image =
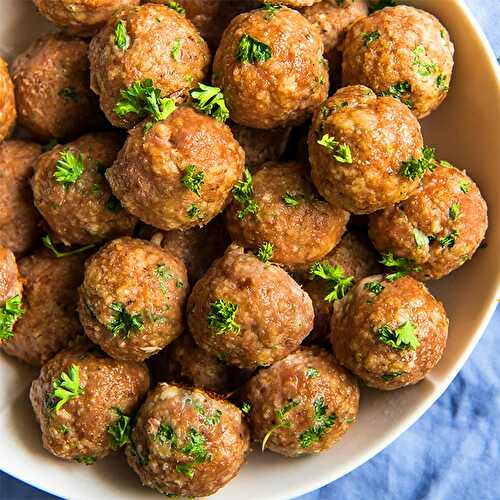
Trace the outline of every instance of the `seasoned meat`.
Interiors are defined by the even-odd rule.
[[[14,128],[17,116],[15,99],[14,86],[9,73],[8,66],[5,60],[0,57],[0,142],[7,138],[12,132]]]
[[[21,300],[23,288],[23,283],[19,273],[14,254],[7,248],[0,246],[0,343],[0,347],[5,347],[3,346],[13,338],[13,329],[20,316],[22,315]]]

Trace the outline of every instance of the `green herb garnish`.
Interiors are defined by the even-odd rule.
[[[256,255],[258,259],[262,261],[263,263],[267,263],[272,256],[274,248],[273,244],[269,242],[263,242],[259,247]]]
[[[417,69],[417,73],[421,76],[426,77],[431,75],[436,72],[437,68],[436,64],[424,59],[427,57],[425,48],[423,45],[419,45],[412,50],[414,56],[413,60],[413,64]]]
[[[275,411],[275,422],[276,422],[266,434],[262,442],[262,450],[263,452],[269,439],[273,432],[279,429],[285,428],[289,428],[291,424],[285,417],[289,412],[300,404],[299,400],[293,399],[295,400],[291,400],[280,409]]]
[[[128,50],[130,43],[130,38],[128,35],[125,23],[120,19],[115,26],[115,45],[118,49],[123,50]]]
[[[244,415],[248,415],[250,413],[252,406],[249,402],[244,402],[241,407],[241,410]]]
[[[238,181],[232,191],[233,197],[243,208],[237,212],[237,219],[243,219],[248,214],[256,214],[258,210],[258,207],[256,203],[252,198],[253,194],[253,179],[249,170],[245,169],[242,180]]]
[[[90,465],[94,464],[97,459],[95,456],[79,456],[75,458],[75,460],[76,462],[81,463],[86,465]]]
[[[342,268],[338,265],[333,266],[327,262],[317,262],[312,264],[309,271],[311,279],[321,279],[326,281],[329,292],[325,297],[324,300],[329,303],[343,298],[353,284],[353,276],[345,276]]]
[[[197,170],[196,165],[191,164],[186,167],[185,172],[181,180],[182,184],[189,190],[196,194],[197,196],[201,196],[201,188],[204,183],[204,172],[201,170]]]
[[[368,32],[363,34],[363,36],[364,46],[367,47],[372,43],[379,39],[380,37],[380,32],[378,31],[374,31],[372,32]]]
[[[45,247],[52,251],[56,258],[62,258],[73,255],[77,254],[82,253],[94,247],[96,244],[90,244],[71,251],[63,252],[58,251],[53,243],[49,234],[42,237],[42,242]]]
[[[408,348],[412,350],[416,350],[420,344],[415,334],[417,328],[416,325],[409,321],[405,321],[401,326],[394,330],[387,325],[378,328],[377,333],[379,340],[384,343],[395,349],[402,350],[400,349]]]
[[[235,56],[238,61],[244,63],[256,64],[258,62],[264,62],[268,60],[272,57],[272,51],[269,46],[247,34],[245,34],[240,39],[238,50]]]
[[[466,194],[469,192],[470,184],[469,182],[465,181],[460,181],[459,186],[462,192]]]
[[[112,450],[117,450],[122,447],[126,444],[130,442],[131,422],[131,418],[123,413],[118,409],[114,409],[118,416],[117,420],[112,424],[108,425],[107,431],[110,436]]]
[[[179,62],[181,53],[181,44],[182,42],[180,38],[177,38],[174,42],[170,53],[173,60],[177,62]]]
[[[176,1],[168,1],[164,4],[168,7],[174,10],[178,13],[185,16],[186,12],[185,8]]]
[[[292,194],[288,192],[286,192],[281,198],[284,204],[290,207],[295,207],[299,205],[300,204],[300,200],[297,195]]]
[[[193,467],[207,461],[211,460],[211,456],[208,452],[205,446],[206,440],[204,436],[200,432],[193,428],[188,431],[188,441],[181,451],[193,459],[190,463],[176,465],[176,471],[190,478],[194,477],[194,472]]]
[[[328,134],[324,134],[321,139],[317,140],[317,143],[324,147],[328,150],[332,152],[334,159],[341,163],[352,164],[352,157],[350,148],[347,144],[343,143],[339,143],[336,139]]]
[[[22,316],[25,313],[21,307],[21,296],[16,294],[5,301],[5,302],[0,308],[0,341],[4,341],[13,337],[13,327],[18,318]]]
[[[364,288],[376,295],[380,294],[385,288],[381,283],[376,281],[372,281],[372,282],[365,283]]]
[[[336,414],[332,412],[327,416],[328,407],[325,403],[323,395],[314,400],[315,421],[314,425],[299,436],[299,442],[302,448],[308,448],[313,444],[320,441],[333,425],[337,418]]]
[[[319,375],[319,371],[315,368],[314,367],[311,367],[307,368],[305,374],[307,379],[308,378],[315,378]]]
[[[461,212],[460,205],[457,203],[453,203],[450,207],[449,212],[449,216],[451,220],[455,220],[460,216]]]
[[[380,262],[386,267],[393,268],[394,272],[386,275],[385,278],[387,281],[391,282],[415,272],[416,273],[420,272],[421,268],[415,264],[415,262],[409,259],[401,257],[396,257],[391,253],[390,252],[382,254]]]
[[[162,422],[157,432],[153,438],[157,440],[163,445],[167,444],[173,449],[177,449],[178,440],[177,436],[171,425],[167,423]]]
[[[432,172],[436,167],[434,148],[424,146],[422,149],[422,156],[416,159],[414,158],[403,162],[399,174],[411,180],[421,179],[427,171]]]
[[[224,334],[229,332],[240,333],[240,325],[235,320],[236,314],[238,307],[237,305],[223,299],[218,299],[210,305],[210,310],[207,319],[208,325],[212,328],[216,330],[216,334]]]
[[[264,17],[265,20],[271,20],[277,12],[281,7],[280,5],[267,3],[268,4],[265,4],[263,8],[267,11],[266,15]]]
[[[449,87],[447,83],[448,76],[443,73],[441,73],[437,76],[436,81],[436,87],[441,91],[446,91],[450,88]]]
[[[417,228],[414,228],[413,232],[414,234],[414,238],[417,248],[424,248],[429,245],[429,240],[427,236],[422,231]]]
[[[411,84],[407,81],[402,81],[394,84],[388,87],[386,91],[379,92],[378,96],[385,97],[389,96],[400,100],[410,108],[412,108],[413,104],[411,100],[402,100],[404,94],[411,93]]]
[[[193,203],[188,207],[187,212],[188,217],[192,219],[195,218],[201,217],[201,211],[197,206],[195,203]]]
[[[79,179],[85,170],[84,159],[82,154],[77,155],[68,150],[60,151],[59,157],[55,166],[55,171],[53,175],[57,182],[61,183],[66,187],[68,187]]]
[[[390,373],[386,373],[381,376],[382,379],[387,382],[394,380],[394,379],[399,377],[404,373],[402,372],[388,372]]]
[[[69,368],[68,373],[62,372],[59,377],[53,380],[52,385],[51,400],[52,398],[51,408],[57,412],[69,401],[83,394],[84,391],[80,384],[79,369],[79,365],[72,364]]]
[[[451,248],[455,245],[459,232],[458,230],[454,229],[449,234],[438,240],[439,244],[443,247],[447,248]]]
[[[190,95],[195,108],[221,122],[225,122],[229,117],[229,111],[226,105],[223,93],[220,88],[199,83],[198,87],[190,91]]]
[[[144,321],[141,314],[132,315],[127,312],[123,303],[114,303],[109,306],[114,312],[114,318],[108,323],[107,328],[111,331],[113,336],[120,336],[125,339],[128,339],[132,331],[142,331],[144,327]]]

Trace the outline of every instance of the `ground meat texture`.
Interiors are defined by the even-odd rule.
[[[21,296],[22,292],[23,284],[20,278],[16,261],[14,254],[7,248],[0,246],[0,305],[2,305],[10,298],[17,295]]]
[[[249,432],[241,411],[234,405],[222,399],[214,397],[199,389],[188,389],[160,382],[150,394],[139,412],[126,453],[129,464],[139,476],[143,484],[169,496],[202,497],[213,494],[233,478],[234,478],[245,461],[249,446]]]
[[[13,83],[9,74],[7,63],[0,56],[0,142],[2,141],[10,135],[14,128],[17,114],[16,111],[16,107],[14,89]]]
[[[272,261],[293,269],[294,266],[310,263],[322,258],[336,246],[345,230],[349,216],[348,212],[331,206],[319,197],[314,187],[307,177],[305,165],[295,162],[268,163],[256,173],[253,179],[253,199],[257,205],[256,214],[247,214],[241,219],[242,206],[237,200],[233,201],[226,215],[227,227],[232,239],[247,248],[256,250],[265,242],[273,244]]]
[[[89,464],[108,455],[123,444],[124,439],[119,440],[115,438],[118,425],[128,423],[123,437],[127,437],[129,430],[129,421],[149,387],[149,373],[147,367],[141,363],[117,361],[106,356],[88,341],[81,337],[69,347],[55,356],[42,367],[39,377],[32,382],[30,398],[37,419],[41,427],[43,444],[50,453],[65,460],[75,460],[81,463]],[[60,378],[64,374],[71,379],[73,388],[69,391],[71,395],[66,402],[55,394],[55,386],[60,385]]]
[[[298,8],[312,5],[319,2],[321,0],[283,0],[278,3],[285,5],[296,8]],[[276,5],[272,0],[259,0],[263,3],[267,4]]]
[[[407,107],[392,97],[376,97],[370,89],[362,86],[353,86],[340,89],[315,112],[308,140],[310,161],[312,166],[312,179],[320,194],[333,205],[357,214],[370,213],[394,204],[408,197],[419,185],[419,178],[410,179],[401,173],[403,162],[422,157],[423,140],[419,123]]]
[[[132,234],[137,221],[133,216],[126,211],[112,194],[104,175],[105,171],[114,161],[122,142],[121,137],[113,132],[87,134],[74,142],[58,146],[40,156],[35,165],[35,174],[31,181],[35,204],[57,239],[67,244],[89,244],[101,242],[118,236]],[[67,174],[69,168],[73,174]]]
[[[360,84],[368,86],[377,93],[396,95],[411,108],[416,117],[422,118],[428,115],[439,106],[447,94],[452,74],[454,47],[444,26],[430,13],[408,6],[399,6],[383,9],[368,17],[361,19],[354,23],[347,33],[343,47],[343,85]]]
[[[315,108],[328,96],[328,64],[323,58],[323,46],[320,35],[304,17],[292,9],[282,7],[275,11],[260,9],[239,15],[230,24],[224,33],[214,61],[213,78],[215,85],[222,88],[232,121],[244,126],[263,129],[270,129],[298,124],[305,121]]]
[[[184,327],[183,314],[189,286],[184,264],[171,253],[145,241],[126,237],[111,241],[87,261],[84,281],[80,291],[79,310],[80,318],[86,334],[107,353],[114,358],[126,361],[141,361],[158,352],[182,333]]]
[[[97,98],[90,89],[90,80],[88,54],[88,45],[85,41],[58,34],[48,34],[35,41],[25,52],[17,56],[12,66],[12,75],[15,87],[19,124],[38,140],[47,142],[53,139],[70,140],[103,124]]]
[[[138,123],[143,116],[136,113],[129,113],[121,117],[116,114],[114,110],[118,102],[122,99],[121,92],[126,90],[135,82],[144,82],[149,79],[162,96],[169,96],[178,101],[184,100],[188,95],[188,91],[196,86],[206,76],[210,59],[210,54],[206,43],[189,20],[174,10],[163,5],[150,3],[140,7],[118,11],[114,16],[92,41],[90,45],[90,56],[92,89],[100,96],[101,107],[109,121],[115,126],[129,128]],[[116,34],[117,26],[122,26],[127,36],[125,43],[120,43]]]
[[[214,262],[204,277],[197,282],[188,301],[188,325],[197,344],[211,354],[229,364],[242,368],[255,368],[259,366],[267,366],[284,357],[297,348],[313,327],[313,308],[310,298],[290,276],[280,268],[269,263],[265,264],[251,254],[247,254],[239,247],[232,245],[221,259]]]
[[[331,325],[331,339],[334,353],[338,361],[353,373],[360,377],[368,386],[383,390],[391,390],[419,382],[440,360],[445,348],[448,330],[448,320],[443,305],[433,297],[422,283],[408,276],[389,283],[380,274],[361,280],[343,300],[335,302]]]
[[[114,193],[129,211],[143,221],[163,230],[183,230],[208,223],[225,207],[231,190],[241,176],[244,168],[244,152],[232,135],[228,126],[188,107],[179,107],[166,120],[156,123],[145,135],[142,123],[129,132],[129,137],[114,165],[105,173]]]
[[[369,233],[374,244],[381,253],[391,252],[396,255],[414,261],[421,270],[414,275],[420,279],[436,279],[441,278],[461,266],[471,258],[483,240],[488,226],[487,206],[476,184],[463,172],[455,168],[442,166],[424,177],[422,187],[409,198],[397,205],[371,215]]]
[[[12,250],[17,257],[21,256],[27,253],[38,242],[41,235],[40,224],[41,218],[33,204],[33,196],[29,184],[29,179],[33,172],[33,164],[41,152],[40,145],[20,140],[9,140],[0,143],[0,244]]]
[[[289,457],[319,453],[327,450],[344,435],[356,420],[359,401],[359,391],[356,379],[338,364],[332,354],[320,347],[303,347],[268,368],[259,371],[244,387],[241,395],[242,401],[250,404],[249,421],[252,439],[263,443],[262,447]]]
[[[40,367],[62,349],[78,334],[83,332],[78,317],[77,308],[78,288],[83,280],[85,254],[79,254],[58,259],[53,256],[48,250],[41,250],[30,256],[24,258],[19,261],[19,268],[24,284],[22,307],[24,313],[18,320],[14,326],[14,336],[3,346],[3,350],[8,354],[36,367]]]

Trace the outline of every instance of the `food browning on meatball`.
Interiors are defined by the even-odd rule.
[[[216,85],[222,88],[232,120],[241,125],[263,129],[270,129],[298,124],[305,121],[317,106],[328,96],[328,65],[323,56],[323,45],[319,34],[304,17],[292,9],[282,7],[270,9],[263,8],[242,14],[234,18],[224,33],[214,61],[213,80]]]
[[[46,142],[54,138],[63,140],[74,139],[79,135],[97,127],[104,121],[99,112],[98,100],[90,89],[90,82],[88,52],[88,45],[85,41],[67,37],[61,34],[48,34],[35,41],[24,53],[17,56],[12,66],[12,74],[15,87],[19,124],[38,140]]]
[[[357,214],[370,213],[394,204],[406,198],[418,187],[419,181],[425,170],[420,171],[426,159],[420,125],[407,107],[392,97],[378,97],[366,87],[360,85],[340,89],[315,112],[308,140],[313,182],[322,196],[331,204]]]
[[[187,311],[189,328],[197,344],[211,354],[232,365],[242,368],[255,368],[259,366],[267,366],[284,357],[297,348],[312,329],[314,315],[311,300],[295,281],[282,269],[269,263],[264,263],[251,254],[247,254],[238,246],[232,244],[221,259],[214,262],[204,277],[197,282],[189,298]]]
[[[310,6],[322,0],[280,0],[279,4],[281,4],[296,8],[304,7],[306,6]],[[262,3],[268,4],[269,8],[275,7],[277,4],[272,0],[258,0]]]
[[[13,328],[16,322],[23,313],[21,306],[21,301],[23,286],[22,280],[19,274],[14,254],[7,248],[0,246],[0,346],[4,347],[4,342],[10,341],[13,336]]]
[[[30,393],[31,402],[37,419],[41,427],[43,444],[48,451],[57,457],[89,465],[118,449],[129,441],[131,417],[149,388],[149,374],[146,366],[140,363],[117,361],[106,356],[84,338],[80,337],[67,349],[59,353],[42,367],[39,377],[33,381]]]
[[[403,101],[419,119],[425,117],[438,107],[447,95],[452,73],[454,48],[446,29],[432,14],[409,6],[399,6],[383,9],[354,23],[347,33],[343,47],[343,85],[360,84],[368,86],[380,95],[391,95]]]
[[[449,323],[443,305],[431,295],[423,284],[408,276],[392,281],[384,279],[380,274],[361,280],[343,300],[335,302],[331,325],[331,340],[335,356],[340,363],[363,380],[368,386],[383,390],[391,390],[419,382],[440,360],[445,348]]]
[[[188,389],[160,382],[150,394],[139,412],[126,453],[129,464],[139,476],[143,484],[169,496],[202,497],[213,494],[233,478],[245,461],[249,446],[249,433],[241,411],[232,404],[222,399],[214,397],[199,389]]]
[[[184,326],[183,313],[188,290],[187,274],[184,264],[171,253],[145,241],[126,237],[111,241],[87,261],[84,281],[80,290],[79,313],[86,334],[107,353],[114,358],[127,361],[141,361],[157,353],[182,333]]]
[[[470,259],[483,240],[488,226],[487,206],[476,184],[463,172],[449,165],[437,167],[435,171],[423,177],[423,186],[409,198],[397,205],[371,215],[369,234],[376,248],[382,253],[390,252],[398,257],[411,260],[418,270],[415,275],[421,279],[434,279],[441,278],[459,267]]]
[[[10,76],[7,63],[0,56],[0,142],[1,142],[10,135],[14,128],[17,115],[14,90],[14,86]]]
[[[355,378],[338,364],[332,354],[319,347],[304,347],[275,363],[272,367],[260,370],[243,388],[241,397],[249,406],[249,421],[252,439],[262,442],[262,447],[289,457],[325,452],[346,433],[356,419],[359,401],[359,390]]]

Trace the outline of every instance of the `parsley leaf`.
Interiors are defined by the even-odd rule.
[[[254,64],[258,62],[264,62],[268,60],[272,57],[272,51],[269,46],[247,34],[244,34],[240,39],[238,50],[235,56],[238,62]]]
[[[245,169],[242,180],[238,181],[232,191],[233,197],[243,208],[237,212],[237,219],[243,219],[248,214],[256,214],[258,210],[258,207],[256,203],[252,198],[253,194],[253,179],[249,170]]]
[[[413,65],[417,67],[417,73],[421,76],[425,77],[430,76],[437,71],[437,65],[425,59],[426,57],[427,59],[425,47],[420,44],[412,50],[413,54],[414,54]]]
[[[277,12],[281,7],[280,5],[267,3],[268,4],[265,4],[263,8],[267,11],[266,15],[264,17],[265,20],[271,20]]]
[[[79,179],[85,170],[84,158],[81,152],[78,156],[68,150],[60,152],[59,158],[56,163],[55,167],[55,171],[53,175],[57,182],[61,183],[66,187],[68,187]]]
[[[279,429],[284,428],[289,428],[291,424],[285,417],[289,412],[300,404],[300,400],[295,399],[291,400],[281,408],[275,411],[275,422],[276,422],[266,434],[262,442],[262,450],[263,452],[269,439],[273,432]]]
[[[272,243],[268,242],[263,242],[259,247],[258,251],[256,255],[258,259],[262,261],[263,263],[267,263],[272,256],[274,247]]]
[[[219,299],[210,305],[210,310],[207,319],[208,325],[212,328],[216,330],[216,334],[224,334],[229,332],[240,333],[240,325],[235,320],[236,314],[238,307],[237,305],[223,299]]]
[[[193,467],[208,461],[212,458],[205,447],[206,441],[205,437],[200,432],[193,428],[188,430],[188,440],[185,446],[180,450],[193,459],[190,463],[176,465],[176,471],[190,478],[194,476]]]
[[[168,7],[174,10],[178,13],[185,16],[186,12],[185,8],[176,1],[168,1],[164,4]]]
[[[449,233],[449,234],[438,240],[439,244],[443,247],[447,248],[451,248],[455,245],[456,239],[459,235],[459,231],[455,229]]]
[[[400,377],[403,373],[404,372],[389,372],[384,374],[380,377],[385,381],[388,382],[393,380],[396,378]]]
[[[417,273],[421,271],[421,268],[415,264],[415,262],[409,259],[402,257],[395,257],[391,252],[382,254],[380,262],[386,267],[394,268],[394,272],[386,275],[385,278],[388,281],[392,282],[409,274],[415,272]]]
[[[130,38],[128,35],[125,23],[120,19],[115,26],[115,40],[114,42],[116,47],[121,50],[128,50],[130,43]]]
[[[200,170],[197,170],[195,165],[191,164],[187,166],[187,167],[183,176],[181,180],[182,184],[189,190],[193,192],[198,196],[201,196],[201,188],[204,183],[204,172]]]
[[[68,373],[62,372],[59,377],[53,380],[51,396],[53,402],[50,407],[57,412],[70,400],[84,394],[84,389],[80,386],[79,367],[78,365],[72,364],[69,369]]]
[[[190,95],[195,108],[221,122],[225,122],[229,117],[229,111],[226,105],[223,93],[220,88],[199,83],[198,87],[190,91]]]
[[[408,99],[404,100],[402,99],[404,94],[411,93],[411,84],[407,81],[402,81],[394,84],[388,87],[386,91],[379,92],[379,97],[385,97],[389,96],[400,100],[410,108],[414,107],[412,101]]]
[[[14,295],[5,301],[5,302],[0,308],[0,341],[8,340],[13,337],[13,327],[18,318],[22,316],[25,313],[21,307],[21,299],[20,295]]]
[[[424,248],[429,245],[429,240],[427,236],[420,229],[416,228],[415,227],[413,231],[414,235],[415,243],[418,249],[419,248]]]
[[[374,281],[372,282],[365,283],[364,288],[368,290],[372,293],[376,295],[380,294],[385,288],[380,282]]]
[[[201,217],[201,210],[197,207],[195,203],[192,203],[189,207],[187,211],[187,213],[188,217],[192,219],[194,218]]]
[[[94,247],[95,244],[86,245],[77,249],[65,252],[61,252],[57,250],[53,243],[49,234],[42,237],[42,242],[45,247],[52,251],[56,258],[62,258],[73,255],[77,254],[82,253]]]
[[[395,349],[402,350],[400,349],[408,348],[412,350],[416,350],[420,344],[415,334],[417,327],[411,321],[407,321],[393,331],[387,324],[377,329],[377,332],[379,340],[384,343]]]
[[[170,53],[173,60],[177,62],[179,62],[181,53],[181,44],[182,42],[180,38],[177,38],[174,42]]]
[[[177,449],[178,440],[177,436],[171,425],[167,423],[162,422],[157,432],[154,437],[157,440],[163,445],[169,444],[172,449]]]
[[[460,181],[459,186],[462,192],[466,194],[469,192],[470,185],[469,182],[465,181]]]
[[[299,437],[299,442],[302,448],[308,448],[313,444],[320,441],[333,425],[337,418],[336,414],[333,412],[327,416],[328,407],[325,403],[323,395],[314,400],[315,421],[314,426],[303,432]]]
[[[86,465],[92,465],[98,459],[94,456],[77,456],[75,459],[76,462],[85,464]]]
[[[308,367],[310,368],[307,368],[305,374],[307,379],[308,378],[316,378],[318,375],[319,377],[319,372],[316,368],[312,367]]]
[[[130,442],[131,422],[131,418],[128,416],[123,414],[119,409],[114,409],[118,415],[118,417],[116,421],[108,426],[107,431],[111,438],[111,446],[113,450],[117,450],[126,444]]]
[[[434,149],[429,147],[424,146],[422,149],[422,156],[416,160],[413,156],[410,160],[402,162],[399,174],[411,180],[415,180],[423,177],[427,170],[432,172],[436,167],[436,165]]]
[[[141,454],[141,452],[139,451],[135,442],[131,440],[130,443],[130,448],[132,453],[135,457],[137,462],[140,466],[144,466],[148,465],[149,461],[148,457]]]
[[[461,212],[460,205],[457,203],[453,203],[450,207],[449,212],[449,216],[451,220],[455,220],[460,216]]]
[[[328,150],[332,152],[334,159],[341,163],[352,164],[352,157],[350,148],[346,143],[341,144],[333,137],[328,134],[324,134],[321,139],[317,140],[317,143],[324,147]]]
[[[363,36],[364,46],[367,47],[372,43],[379,39],[380,37],[380,32],[378,31],[371,31],[373,32],[369,32],[363,33]]]
[[[178,279],[170,272],[168,267],[163,263],[156,265],[155,274],[160,282],[160,289],[163,294],[167,295],[168,291],[167,282],[170,280],[176,280],[176,288],[182,288],[184,285],[182,281]]]
[[[310,266],[310,279],[322,279],[326,281],[328,286],[329,292],[324,299],[325,301],[330,303],[343,298],[353,284],[353,276],[346,277],[342,268],[337,265],[333,266],[327,262],[316,262]]]
[[[447,83],[448,76],[443,73],[441,73],[437,76],[436,81],[436,87],[441,91],[446,91],[450,88],[449,87]]]
[[[114,318],[108,323],[107,328],[111,331],[113,336],[120,336],[125,339],[128,339],[131,331],[141,331],[144,327],[144,321],[142,315],[140,314],[131,315],[127,312],[123,303],[114,303],[109,306],[114,312]]]
[[[244,402],[241,407],[241,410],[244,415],[248,415],[250,413],[252,406],[249,402]]]
[[[281,198],[284,204],[290,207],[295,207],[299,205],[300,204],[300,200],[297,195],[292,194],[288,192],[286,192]]]

